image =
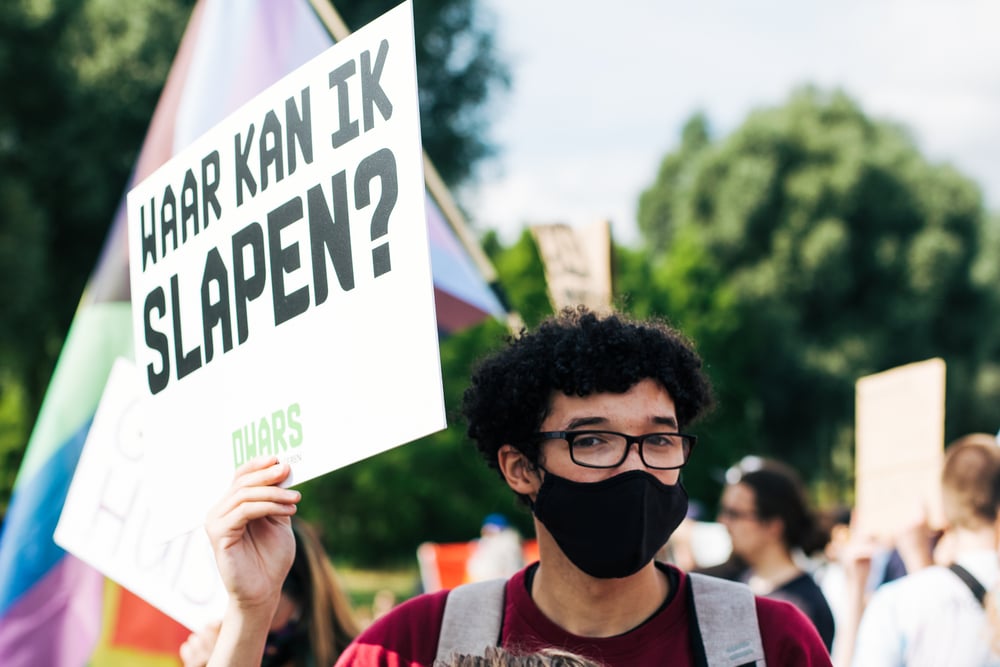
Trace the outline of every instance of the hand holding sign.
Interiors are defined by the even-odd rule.
[[[230,597],[230,606],[253,609],[275,604],[295,554],[295,545],[289,517],[294,514],[301,495],[296,491],[277,486],[289,476],[290,466],[278,462],[277,457],[259,457],[239,467],[227,494],[211,510],[206,522],[206,527],[220,573]]]

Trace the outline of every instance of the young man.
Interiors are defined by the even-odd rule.
[[[852,664],[861,667],[892,667],[906,665],[1000,665],[1000,656],[990,650],[990,633],[983,602],[973,591],[976,582],[986,590],[993,588],[1000,574],[997,550],[997,520],[1000,503],[1000,448],[992,434],[970,434],[952,443],[947,449],[941,480],[942,499],[948,537],[952,542],[954,559],[950,559],[972,577],[969,584],[962,577],[967,575],[943,565],[930,566],[878,587],[865,608],[857,635]]]
[[[602,317],[581,309],[552,318],[479,365],[463,402],[469,436],[509,487],[532,507],[541,559],[507,580],[500,603],[474,605],[467,615],[444,630],[461,633],[487,615],[498,614],[498,631],[487,641],[525,653],[552,647],[570,650],[609,667],[706,663],[704,647],[729,640],[728,627],[739,625],[726,608],[690,592],[691,577],[675,568],[654,562],[654,556],[685,516],[688,498],[679,478],[696,440],[684,432],[711,404],[711,390],[692,345],[678,332],[659,322],[637,322],[618,315]],[[231,600],[213,664],[248,664],[254,660],[273,607],[291,548],[284,526],[299,497],[295,491],[275,487],[289,472],[273,460],[255,461],[239,470],[231,491],[209,516],[208,529]],[[410,599],[376,622],[344,653],[338,665],[432,666],[437,655],[448,591]],[[791,604],[748,596],[749,606],[743,617],[756,615],[763,655],[769,665],[830,665],[828,654],[810,621]],[[727,647],[730,666],[748,663],[745,644],[736,636]],[[712,637],[694,618],[722,628]]]

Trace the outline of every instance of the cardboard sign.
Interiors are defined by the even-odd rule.
[[[943,359],[934,358],[861,378],[856,383],[856,512],[859,529],[864,534],[885,538],[892,537],[924,512],[931,526],[939,526],[943,523],[940,485],[944,445],[945,365]]]
[[[426,218],[411,5],[407,1],[276,83],[200,138],[128,194],[131,283],[136,360],[150,399],[148,470],[158,498],[157,526],[167,536],[192,529],[224,491],[236,466],[260,454],[276,454],[292,464],[292,485],[444,428],[445,419]]]
[[[609,221],[599,221],[589,226],[578,229],[565,224],[535,225],[531,229],[543,263],[551,305],[557,311],[568,306],[583,304],[598,312],[610,310],[612,296],[610,226]]]
[[[114,364],[78,462],[54,536],[57,544],[192,630],[199,630],[209,623],[221,620],[228,599],[206,534],[201,527],[164,544],[150,528],[151,504],[143,483],[144,465],[148,443],[143,436],[143,415],[147,400],[138,371],[132,363],[120,358]]]

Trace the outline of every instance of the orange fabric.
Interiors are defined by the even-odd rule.
[[[168,653],[176,655],[181,643],[189,636],[190,630],[136,596],[126,589],[117,586],[120,593],[118,611],[111,640],[112,645],[123,648],[133,648],[156,653]]]
[[[475,548],[475,541],[451,543],[424,543],[417,550],[418,561],[425,592],[433,592],[445,589],[451,589],[468,581],[467,564]],[[523,542],[524,563],[529,564],[539,560],[537,539],[528,539]]]
[[[88,663],[89,667],[181,667],[179,656],[179,647],[189,634],[189,630],[109,579],[105,579],[101,634]]]
[[[539,560],[539,551],[537,539],[530,539],[523,542],[523,551],[525,564],[530,564]]]

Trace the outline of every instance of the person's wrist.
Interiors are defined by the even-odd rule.
[[[268,631],[277,607],[278,600],[276,596],[274,601],[238,599],[230,598],[215,647],[207,667],[235,667],[241,665],[260,664]]]
[[[264,596],[246,597],[230,597],[229,607],[231,611],[250,617],[254,617],[261,616],[270,619],[276,611],[280,600],[280,588]]]

